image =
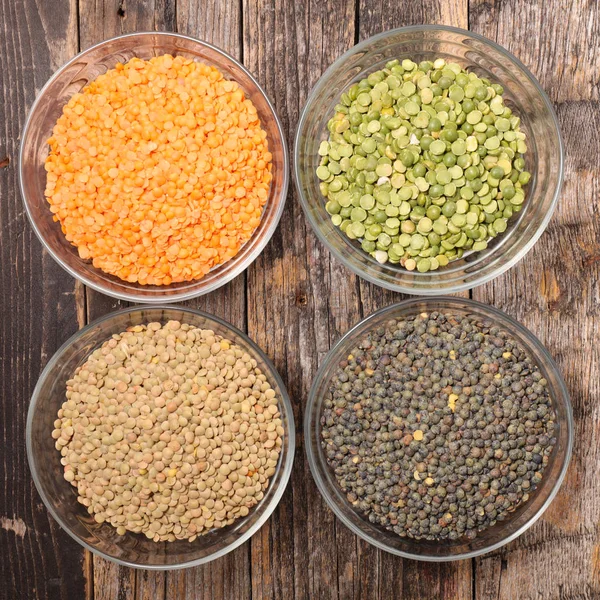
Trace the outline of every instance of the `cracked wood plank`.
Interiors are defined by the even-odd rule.
[[[65,0],[55,7],[42,0],[0,0],[0,143],[0,228],[0,293],[3,318],[0,325],[0,478],[0,490],[0,598],[26,600],[68,600],[86,596],[86,565],[84,550],[67,535],[49,515],[33,485],[25,453],[25,421],[31,394],[39,374],[53,353],[77,328],[74,282],[43,250],[27,220],[18,188],[18,155],[21,132],[28,112],[37,94],[51,74],[77,51],[76,0]]]
[[[363,552],[375,554],[374,560],[379,564],[377,583],[382,600],[401,593],[403,598],[418,600],[472,600],[472,566],[470,560],[451,563],[427,563],[405,560],[387,553],[372,549],[367,543],[360,541],[359,546]],[[380,32],[398,27],[426,23],[451,25],[464,28],[468,27],[468,11],[467,0],[424,0],[416,2],[397,3],[390,0],[360,0],[358,17],[359,27],[359,38],[363,40]],[[383,289],[365,281],[360,281],[360,290],[363,314],[367,316],[378,309],[403,299],[403,295]],[[461,295],[468,297],[468,291]]]

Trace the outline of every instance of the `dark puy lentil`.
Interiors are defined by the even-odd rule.
[[[545,380],[532,357],[509,333],[488,320],[474,316],[435,312],[401,320],[391,320],[364,336],[334,373],[321,418],[322,447],[336,478],[351,504],[372,522],[405,537],[430,540],[474,539],[480,531],[505,518],[529,498],[540,482],[556,441],[556,418]]]

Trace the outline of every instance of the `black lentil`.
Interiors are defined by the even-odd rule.
[[[399,320],[392,319],[365,335],[340,364],[331,381],[321,418],[321,441],[327,461],[350,503],[371,522],[404,537],[431,540],[473,539],[483,530],[508,517],[519,506],[527,501],[540,483],[556,441],[556,418],[546,381],[532,357],[509,332],[478,316],[436,312]]]

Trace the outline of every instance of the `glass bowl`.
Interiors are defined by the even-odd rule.
[[[510,268],[528,252],[546,228],[556,205],[563,178],[564,153],[557,118],[549,99],[528,69],[508,51],[479,35],[457,28],[438,26],[415,26],[392,30],[372,37],[355,46],[335,61],[322,76],[311,93],[301,116],[295,140],[294,157],[294,176],[299,197],[309,221],[320,239],[342,263],[363,278],[388,289],[411,294],[436,295],[469,289],[492,279]],[[358,242],[349,240],[332,222],[326,210],[315,171],[319,164],[318,146],[328,137],[327,124],[342,93],[372,72],[383,68],[386,62],[393,59],[433,60],[440,57],[456,62],[469,70],[504,86],[506,104],[521,117],[522,129],[527,135],[526,169],[532,173],[522,210],[511,219],[507,231],[493,240],[485,251],[466,253],[464,257],[436,271],[426,273],[410,272],[397,265],[379,263],[361,249]]]
[[[34,482],[43,501],[51,514],[65,531],[83,546],[102,557],[127,566],[150,569],[172,569],[195,566],[222,556],[248,540],[267,520],[281,499],[290,476],[294,456],[295,432],[292,406],[283,382],[269,359],[246,335],[225,321],[197,310],[168,306],[136,307],[111,313],[80,330],[57,351],[44,369],[34,390],[27,417],[26,434],[27,455]],[[250,511],[249,515],[222,529],[215,529],[193,541],[153,542],[142,535],[129,532],[122,536],[118,535],[115,528],[107,523],[97,524],[77,498],[76,489],[64,479],[60,453],[55,448],[51,435],[58,410],[65,400],[66,382],[91,353],[114,334],[123,331],[128,327],[152,321],[166,322],[172,319],[210,329],[236,343],[254,358],[280,399],[280,411],[284,432],[282,448],[275,474],[271,478],[262,500]]]
[[[316,376],[310,392],[304,420],[304,433],[309,466],[318,488],[331,509],[352,532],[382,550],[410,559],[435,562],[466,559],[481,555],[496,549],[513,540],[525,531],[539,518],[555,497],[565,476],[571,456],[573,441],[573,416],[568,391],[556,365],[546,349],[532,333],[506,314],[492,307],[467,299],[452,297],[441,297],[429,299],[409,299],[378,311],[358,324],[342,337],[326,356]],[[526,503],[517,508],[507,519],[483,531],[472,541],[464,540],[436,542],[403,538],[372,523],[354,509],[339,486],[322,450],[320,417],[322,413],[322,404],[332,377],[338,365],[365,334],[392,318],[401,319],[432,311],[446,311],[464,315],[468,314],[488,319],[509,332],[534,358],[546,380],[557,418],[557,442],[551,455],[541,483]]]
[[[221,50],[207,43],[182,35],[171,33],[148,32],[125,35],[104,41],[79,54],[54,74],[41,91],[31,109],[22,135],[19,170],[21,192],[26,210],[34,230],[47,251],[66,271],[87,285],[107,295],[132,302],[157,303],[186,300],[213,291],[243,272],[258,256],[274,233],[284,208],[288,185],[288,153],[281,125],[273,107],[262,88],[248,71],[236,60]],[[267,135],[269,149],[273,156],[272,167],[272,179],[269,196],[264,207],[260,224],[251,238],[232,259],[214,268],[202,279],[163,286],[142,285],[121,280],[94,267],[90,261],[80,258],[76,248],[67,241],[58,223],[54,219],[44,193],[46,183],[45,160],[48,154],[48,142],[54,126],[69,98],[93,80],[120,62],[125,62],[134,57],[146,59],[166,53],[192,58],[218,68],[227,79],[235,80],[254,104]]]

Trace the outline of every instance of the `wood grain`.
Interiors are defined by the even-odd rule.
[[[174,0],[153,1],[143,3],[95,2],[81,13],[83,39],[88,44],[122,33],[151,29],[176,31],[217,44],[237,58],[241,58],[240,17],[239,5],[228,2],[203,2],[191,1],[179,3],[176,10]],[[228,589],[232,597],[243,599],[244,590],[249,589],[249,546],[245,546],[225,557],[208,565],[193,570],[197,572],[191,577],[180,572],[172,574],[168,577],[161,574],[145,573],[143,579],[138,572],[134,596],[139,599],[147,595],[159,599],[164,597],[165,589],[179,589],[185,596],[194,597],[196,582],[201,581],[206,582],[205,592],[209,598],[213,590]],[[241,275],[227,285],[206,297],[191,301],[189,305],[222,317],[245,330],[245,276]],[[88,289],[87,294],[87,317],[92,320],[125,304]],[[109,568],[104,561],[95,560],[96,568]],[[238,581],[239,586],[227,586],[229,580]],[[100,28],[101,14],[104,20]]]
[[[172,589],[180,590],[181,597],[204,599],[209,600],[214,597],[233,600],[250,598],[250,545],[247,543],[227,555],[208,564],[183,572],[170,573],[167,578],[166,598],[179,597],[170,594]],[[188,0],[177,4],[177,31],[216,45],[237,59],[242,61],[241,16],[241,3],[224,0],[211,1],[203,0]],[[242,274],[229,283],[212,293],[189,302],[187,304],[223,318],[241,329],[246,331],[246,275]]]
[[[575,443],[574,456],[566,479],[556,499],[539,522],[523,535],[500,551],[476,561],[476,598],[507,600],[538,598],[545,600],[591,599],[600,597],[600,540],[598,518],[600,485],[594,471],[599,459],[600,434],[598,406],[600,353],[595,341],[600,325],[598,306],[600,267],[600,232],[597,197],[599,185],[597,162],[600,151],[600,128],[598,124],[597,47],[589,37],[600,27],[597,2],[577,2],[578,10],[564,12],[565,2],[489,2],[471,1],[470,21],[472,29],[504,45],[525,63],[541,81],[556,106],[566,148],[566,178],[556,213],[547,231],[525,259],[503,276],[473,291],[475,299],[491,303],[519,319],[539,337],[556,359],[571,392],[575,418]]]
[[[0,476],[9,482],[0,493],[0,599],[200,600],[341,600],[401,598],[411,600],[591,600],[600,598],[600,486],[593,467],[600,462],[599,351],[594,337],[600,326],[600,210],[595,199],[600,191],[597,163],[600,155],[600,50],[596,41],[600,32],[600,4],[594,0],[308,0],[27,0],[0,0],[0,136],[0,290],[3,313],[12,317],[0,323],[0,444]],[[401,560],[360,541],[336,519],[317,492],[304,457],[302,419],[309,387],[320,363],[332,344],[362,317],[403,297],[358,279],[335,260],[313,235],[292,190],[279,228],[261,256],[245,273],[214,293],[187,304],[223,317],[246,331],[274,361],[293,398],[298,444],[291,482],[274,515],[248,543],[209,565],[166,574],[128,569],[85,554],[49,517],[32,486],[23,450],[26,405],[40,369],[62,341],[78,327],[123,304],[76,284],[43,252],[26,221],[17,191],[17,153],[20,133],[29,105],[49,75],[78,50],[94,43],[122,33],[147,30],[171,30],[208,40],[244,62],[274,101],[290,146],[300,113],[309,92],[327,66],[357,41],[393,27],[427,22],[469,27],[509,48],[536,74],[556,105],[566,147],[566,180],[557,214],[535,248],[510,272],[473,292],[475,298],[504,309],[532,329],[555,356],[572,393],[576,424],[575,454],[564,487],[541,521],[516,541],[496,552],[472,562],[429,564]]]
[[[472,576],[471,561],[463,561],[459,563],[431,564],[405,561],[384,552],[378,552],[374,560],[379,564],[380,578],[378,583],[381,599],[390,598],[394,592],[401,592],[403,598],[419,600],[432,599],[452,599],[461,600],[472,599]],[[426,0],[399,4],[390,0],[360,0],[358,18],[360,40],[365,39],[383,31],[398,27],[426,23],[451,25],[464,28],[468,28],[468,9],[467,0],[454,0],[450,1]],[[380,308],[407,297],[361,280],[359,284],[362,312],[365,317]],[[467,292],[461,295],[469,296]]]
[[[65,338],[77,329],[77,323],[73,280],[44,252],[27,220],[18,188],[18,155],[20,136],[27,114],[38,92],[56,68],[73,55],[77,48],[77,23],[75,1],[63,1],[55,8],[42,1],[26,0],[16,3],[9,0],[1,0],[0,5],[0,196],[0,300],[3,318],[0,323],[0,504],[0,598],[9,600],[82,598],[85,589],[83,549],[61,530],[45,509],[33,485],[25,453],[25,423],[29,399],[41,369]]]
[[[79,0],[79,36],[81,51],[108,38],[131,32],[153,30],[158,25],[173,27],[174,22],[174,3],[169,1],[147,0],[140,2],[131,2],[127,0]],[[92,562],[94,577],[94,594],[96,600],[111,600],[116,597],[120,600],[132,600],[148,589],[153,589],[156,600],[164,599],[164,581],[160,587],[152,583],[163,575],[150,572],[145,578],[133,569],[116,565],[95,555]],[[87,288],[79,301],[84,303],[84,311],[87,323],[126,304]]]
[[[243,60],[242,51],[241,29],[242,23],[241,2],[231,2],[224,0],[178,0],[177,7],[177,32],[189,35],[213,44],[232,55],[239,60]]]
[[[175,25],[176,5],[176,0],[79,0],[79,35],[81,50],[85,49],[94,44],[115,36],[133,32],[160,30],[173,30]]]
[[[468,29],[468,0],[419,0],[399,3],[392,0],[359,0],[358,22],[359,26],[359,40],[363,40],[384,31],[395,28],[426,23],[448,25]],[[360,279],[360,293],[364,316],[367,316],[378,309],[408,297],[379,287]],[[465,292],[457,295],[468,297],[469,293]]]
[[[167,572],[160,572],[144,570],[136,571],[136,581],[135,596],[136,600],[154,600],[165,597],[166,589],[166,584]]]
[[[140,31],[176,31],[176,0],[79,0],[79,32],[80,50],[84,50],[95,44],[115,36]],[[86,288],[83,298],[88,323],[112,311],[130,304],[104,295],[91,289]]]
[[[136,591],[136,577],[138,572],[133,569],[123,567],[109,561],[103,560],[94,555],[93,575],[94,573],[94,600],[134,600]]]
[[[235,550],[228,555],[205,566],[168,573],[166,583],[165,597],[169,600],[173,599],[182,600],[243,600],[251,598],[250,570],[248,561],[249,545],[245,543],[243,546]]]
[[[594,100],[600,100],[600,47],[597,42],[600,31],[600,4],[595,0],[530,0],[469,0],[469,16],[471,29],[499,41],[505,48],[514,53],[536,74],[545,90],[550,91],[555,102]]]
[[[468,0],[416,0],[412,2],[394,2],[394,0],[359,0],[359,13],[358,17],[359,29],[359,37],[361,41],[378,33],[399,27],[424,24],[450,25],[468,29]]]
[[[294,404],[298,445],[291,483],[273,516],[252,540],[252,598],[320,598],[353,598],[346,593],[357,570],[356,541],[344,531],[339,539],[335,519],[317,492],[305,462],[302,434],[302,415],[311,382],[321,358],[328,349],[332,339],[359,317],[355,278],[339,268],[309,229],[293,191],[288,200],[281,223],[270,244],[248,271],[248,332],[274,360],[287,385]],[[327,66],[355,42],[355,7],[353,1],[284,3],[261,0],[244,0],[244,56],[246,65],[256,76],[274,102],[290,145],[301,109],[309,91]]]

